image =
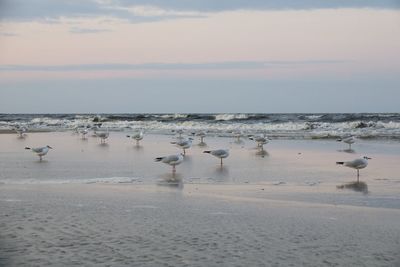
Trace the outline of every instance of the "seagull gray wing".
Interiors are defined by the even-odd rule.
[[[32,151],[36,153],[42,153],[45,148],[46,147],[41,147],[39,148],[32,148]]]

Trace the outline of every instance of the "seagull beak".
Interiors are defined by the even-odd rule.
[[[342,139],[338,139],[335,141],[340,142],[342,141]]]

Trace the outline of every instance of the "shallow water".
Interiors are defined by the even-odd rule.
[[[361,171],[363,181],[370,182],[378,179],[388,181],[399,179],[397,163],[400,158],[400,142],[394,141],[359,141],[354,146],[354,150],[348,153],[344,144],[329,140],[273,140],[265,146],[264,154],[256,149],[254,141],[247,140],[240,144],[236,144],[231,138],[206,137],[206,146],[198,146],[199,140],[194,140],[192,148],[188,149],[184,162],[178,166],[178,175],[185,179],[198,179],[202,182],[221,182],[242,183],[247,181],[256,182],[270,182],[283,180],[284,182],[327,181],[334,181],[343,182],[350,181],[354,175],[354,171],[336,166],[335,161],[347,160],[367,155],[372,158],[367,169]],[[12,179],[14,181],[31,179],[41,181],[50,180],[64,180],[121,177],[131,177],[139,179],[143,182],[154,182],[154,178],[171,173],[169,166],[154,162],[155,157],[179,153],[183,152],[171,143],[174,136],[156,135],[146,135],[144,140],[137,146],[122,133],[112,133],[106,144],[101,144],[97,138],[89,137],[83,141],[79,136],[68,133],[30,133],[23,139],[18,138],[13,134],[0,134],[1,151],[0,149],[1,166],[0,181]],[[39,162],[37,157],[29,151],[23,150],[25,146],[43,146],[47,144],[55,148],[50,151],[43,162]],[[230,156],[221,168],[218,158],[202,153],[205,149],[230,148]]]

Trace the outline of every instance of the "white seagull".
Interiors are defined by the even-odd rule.
[[[201,131],[197,133],[196,136],[200,137],[200,143],[201,145],[205,144],[204,141],[205,136],[206,138],[206,133],[203,131]]]
[[[184,155],[186,154],[186,149],[190,148],[192,146],[192,142],[193,138],[189,138],[187,139],[179,140],[175,142],[171,142],[171,144],[175,144],[176,145],[182,149],[183,149]]]
[[[241,131],[236,131],[232,133],[234,138],[236,138],[236,143],[241,143],[241,138],[243,135]]]
[[[101,143],[105,143],[106,139],[109,137],[109,133],[108,128],[106,132],[99,132],[95,131],[95,135],[101,139]]]
[[[22,126],[21,128],[21,126],[17,126],[15,129],[15,130],[18,134],[20,138],[23,138],[25,133],[26,131],[27,133],[27,129],[26,128]]]
[[[368,160],[372,159],[370,158],[365,156],[362,158],[356,159],[351,161],[341,162],[336,162],[336,164],[341,165],[343,165],[350,168],[358,170],[357,171],[357,184],[359,181],[359,170],[367,167],[368,165]]]
[[[267,138],[265,134],[261,135],[255,136],[250,136],[249,138],[250,140],[254,140],[257,144],[257,147],[261,149],[262,150],[264,149],[263,146],[264,145],[268,143],[269,143],[269,139]]]
[[[132,138],[132,139],[136,140],[136,146],[139,146],[139,141],[143,139],[144,135],[143,131],[138,131],[140,132],[135,132],[135,133],[131,135],[127,135],[128,138]]]
[[[178,154],[176,155],[172,155],[161,157],[156,158],[155,161],[157,162],[161,162],[169,165],[172,166],[173,169],[172,170],[174,174],[176,171],[176,165],[178,165],[183,162],[183,158],[184,159],[182,154]]]
[[[25,147],[25,149],[30,150],[34,153],[35,153],[39,156],[40,160],[41,161],[42,161],[42,157],[46,155],[48,153],[49,149],[51,149],[53,148],[48,145],[44,147],[35,148]]]
[[[343,142],[349,145],[349,149],[351,149],[352,144],[354,144],[356,140],[354,136],[346,136],[344,137],[336,140],[339,142]]]
[[[86,136],[89,132],[90,131],[86,128],[81,128],[83,129],[79,129],[79,133],[82,135],[82,139],[86,139]]]
[[[185,132],[181,129],[177,129],[179,130],[172,130],[172,132],[176,132],[174,133],[178,134],[178,137],[175,138],[179,139],[183,139],[182,134]]]
[[[223,158],[227,158],[229,155],[229,149],[219,149],[215,150],[205,151],[202,153],[207,153],[212,155],[218,158],[220,158],[220,163],[222,167],[223,163]]]

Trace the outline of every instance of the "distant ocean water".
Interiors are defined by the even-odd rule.
[[[61,131],[72,130],[78,127],[86,127],[90,128],[100,124],[102,128],[107,128],[111,131],[128,131],[138,129],[157,134],[171,134],[173,130],[181,129],[189,133],[201,130],[219,136],[229,136],[236,131],[241,131],[245,134],[263,133],[276,138],[303,139],[335,138],[347,134],[353,134],[360,138],[386,139],[400,139],[400,113],[368,113],[346,114],[339,113],[335,114],[258,114],[248,113],[208,114],[198,114],[191,114],[0,114],[0,131],[10,130],[17,125],[27,127],[29,131]]]

